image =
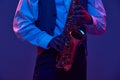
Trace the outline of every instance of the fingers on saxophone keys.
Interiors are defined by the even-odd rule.
[[[72,13],[75,15],[72,16],[76,16],[79,17],[81,15],[85,14],[85,10],[76,10]]]
[[[69,42],[65,42],[65,47],[70,47],[70,43]]]
[[[59,43],[55,46],[54,45],[55,50],[59,51],[57,52],[62,52],[63,48],[63,45]]]
[[[82,6],[83,5],[77,4],[79,5],[74,4],[72,7],[72,9],[84,10],[86,9]]]

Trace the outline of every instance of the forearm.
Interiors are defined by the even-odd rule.
[[[93,1],[89,2],[88,7],[88,11],[92,17],[93,21],[93,24],[90,24],[86,26],[86,29],[88,33],[93,34],[100,35],[98,34],[103,34],[106,30],[106,13],[104,9],[104,7],[101,1],[102,0],[95,0],[92,2]]]
[[[14,28],[13,29],[17,37],[23,41],[30,43],[33,45],[41,47],[46,49],[49,47],[47,47],[49,42],[52,38],[52,36],[51,36],[45,32],[40,30],[41,29],[39,29],[33,24],[28,23],[28,25],[26,21],[25,23],[24,21],[19,24],[18,21],[14,20],[14,26],[13,24]],[[22,25],[24,26],[19,26]]]

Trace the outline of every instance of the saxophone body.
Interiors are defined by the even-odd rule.
[[[73,15],[73,11],[75,10],[71,9],[71,6],[72,8],[74,4],[77,4],[79,7],[80,3],[80,0],[77,1],[79,2],[74,2],[76,1],[72,0],[72,4],[71,2],[70,9],[68,15],[67,19],[63,33],[64,34],[69,38],[69,44],[66,43],[64,48],[62,52],[58,54],[57,58],[56,59],[56,68],[60,68],[64,70],[65,71],[69,71],[71,68],[74,61],[75,56],[77,47],[78,47],[78,44],[83,42],[86,38],[86,34],[85,33],[82,29],[82,26],[80,22],[81,21],[73,20],[74,13]]]

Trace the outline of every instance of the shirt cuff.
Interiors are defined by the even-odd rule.
[[[49,49],[48,43],[49,45],[49,43],[53,38],[54,37],[48,34],[46,34],[46,36],[45,34],[41,40],[40,38],[39,44],[42,48],[47,49]]]

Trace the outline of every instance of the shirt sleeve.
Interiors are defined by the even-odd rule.
[[[87,26],[86,27],[87,32],[91,34],[98,34],[96,35],[103,34],[106,30],[106,14],[103,4],[101,0],[88,0],[88,10],[89,14],[91,14],[93,20],[93,24],[91,24]]]
[[[36,27],[38,26],[35,26],[35,21],[37,20],[38,16],[38,1],[40,0],[20,0],[17,7],[13,22],[13,30],[17,36],[17,37],[26,42],[28,42],[36,46],[43,47],[41,48],[48,49],[48,44],[53,37],[54,36],[52,36],[48,34],[44,31],[41,30]]]

